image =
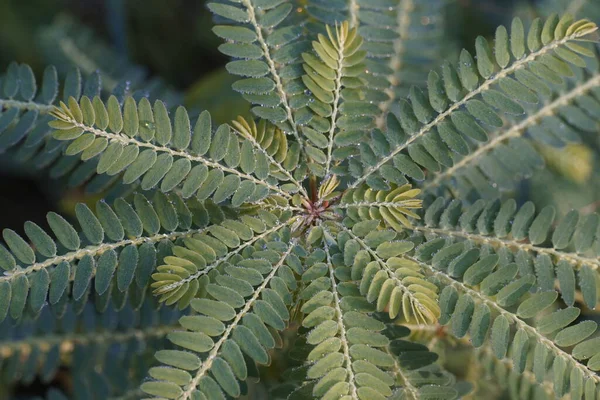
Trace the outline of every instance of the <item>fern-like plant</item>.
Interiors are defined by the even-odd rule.
[[[107,81],[94,71],[71,69],[60,86],[57,70],[48,66],[40,86],[28,65],[11,64],[1,82],[0,148],[50,170],[51,177],[68,176],[72,184],[108,194],[99,201],[76,204],[72,218],[49,212],[46,229],[27,221],[21,234],[5,228],[0,249],[0,360],[2,385],[52,381],[62,366],[71,369],[72,381],[61,394],[52,388],[47,398],[114,399],[137,398],[213,400],[233,398],[344,399],[452,399],[479,394],[485,377],[493,376],[517,398],[598,399],[600,391],[600,342],[595,311],[600,263],[600,216],[572,211],[559,219],[553,206],[539,207],[523,199],[519,183],[543,167],[547,146],[560,147],[597,133],[600,116],[600,67],[595,23],[565,14],[497,27],[493,40],[477,37],[474,54],[462,49],[457,62],[436,60],[444,45],[443,0],[235,0],[208,3],[215,17],[214,33],[225,40],[219,49],[231,58],[226,71],[240,77],[232,87],[252,104],[252,113],[216,127],[208,112],[190,112],[171,97],[163,102],[159,94],[118,84],[118,72]],[[474,380],[442,361],[433,340],[460,343],[480,370]],[[262,386],[255,383],[260,376],[270,376]],[[281,371],[266,370],[272,362]]]

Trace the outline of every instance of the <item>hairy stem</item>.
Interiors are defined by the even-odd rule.
[[[32,110],[36,110],[41,114],[48,114],[56,108],[52,105],[41,104],[33,101],[22,101],[14,100],[0,99],[0,110],[5,109],[15,108],[26,111]]]
[[[385,128],[385,116],[390,107],[396,99],[396,94],[395,89],[402,83],[398,77],[398,73],[404,65],[405,42],[407,38],[411,24],[410,12],[413,10],[414,6],[413,0],[400,0],[396,12],[396,19],[397,27],[396,32],[398,36],[393,43],[394,54],[390,59],[388,64],[392,71],[387,77],[391,85],[385,91],[389,98],[380,105],[381,112],[376,119],[376,124],[379,129]]]
[[[501,247],[506,247],[510,249],[516,249],[534,252],[540,254],[546,254],[557,259],[566,261],[572,264],[575,268],[579,268],[584,264],[597,271],[600,266],[600,258],[591,258],[569,253],[565,253],[555,249],[542,247],[514,240],[495,238],[472,233],[468,233],[463,231],[455,231],[438,228],[433,228],[422,226],[415,226],[408,229],[438,236],[444,236],[462,238],[480,244],[487,244],[496,248]]]
[[[341,81],[343,76],[343,65],[344,55],[343,51],[345,43],[340,41],[338,52],[338,62],[337,68],[335,71],[336,76],[335,81],[333,108],[331,116],[331,126],[328,135],[327,157],[325,177],[329,175],[332,159],[332,154],[337,120],[341,95],[341,91],[342,85]],[[355,26],[353,22],[351,25]]]
[[[347,334],[343,319],[343,314],[340,305],[340,297],[339,297],[335,273],[329,247],[326,241],[323,241],[324,245],[324,249],[327,257],[327,263],[329,271],[329,275],[332,287],[333,300],[333,304],[336,314],[336,321],[338,326],[338,330],[342,344],[342,348],[344,359],[344,365],[348,377],[348,381],[350,388],[350,395],[352,399],[359,400],[357,390],[357,386],[355,382],[355,375],[352,366],[352,360],[350,355]]]
[[[292,110],[289,104],[286,93],[284,89],[282,80],[277,71],[275,63],[271,56],[271,52],[263,35],[262,29],[257,20],[255,7],[250,0],[242,0],[241,2],[246,9],[249,17],[249,21],[253,28],[257,36],[257,40],[263,52],[264,58],[268,65],[270,74],[276,85],[276,90],[281,100],[287,115],[286,119],[290,126],[293,135],[299,143],[300,147],[304,147],[304,142],[298,132],[294,118],[292,114]]]
[[[397,208],[403,204],[396,202],[386,202],[372,201],[374,202],[368,201],[363,201],[361,202],[348,203],[340,204],[336,204],[330,207],[333,209],[347,209],[351,208],[374,207],[379,208],[384,207]],[[420,209],[422,207],[413,207],[416,209]]]
[[[59,345],[61,354],[67,354],[72,352],[77,345],[93,344],[98,345],[102,343],[124,343],[132,339],[145,340],[144,339],[165,337],[169,333],[173,331],[177,326],[171,325],[160,325],[142,328],[130,329],[120,332],[108,331],[75,332],[63,334],[51,334],[38,337],[26,337],[21,340],[9,341],[0,342],[0,356],[3,358],[8,358],[17,351],[21,354],[27,354],[35,347],[43,351],[49,351],[52,346]]]
[[[133,245],[137,246],[146,243],[157,243],[163,240],[173,241],[179,238],[192,236],[204,232],[205,228],[185,231],[173,232],[165,234],[160,234],[132,239],[126,239],[112,243],[104,243],[97,245],[88,247],[50,258],[42,262],[35,263],[25,268],[7,271],[3,272],[5,276],[0,276],[0,282],[12,280],[21,275],[28,275],[40,270],[59,264],[64,261],[69,263],[82,258],[87,255],[96,256],[101,254],[109,250],[113,250],[122,247]]]

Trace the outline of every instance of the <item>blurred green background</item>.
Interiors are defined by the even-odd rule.
[[[4,69],[10,61],[15,60],[28,63],[38,71],[47,61],[39,50],[40,45],[39,41],[40,29],[51,24],[61,15],[67,14],[91,29],[103,40],[113,46],[116,52],[134,62],[148,67],[151,74],[159,74],[179,88],[186,88],[193,84],[197,79],[222,65],[226,59],[217,51],[218,39],[210,33],[211,17],[203,1],[193,0],[128,0],[1,0],[0,5],[0,64]]]

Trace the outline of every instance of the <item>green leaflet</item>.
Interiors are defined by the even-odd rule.
[[[236,137],[227,125],[221,125],[215,132],[211,132],[210,116],[205,112],[199,117],[192,132],[188,112],[182,107],[178,107],[172,120],[163,102],[157,100],[152,109],[146,99],[137,103],[128,97],[122,108],[114,95],[105,104],[98,96],[92,101],[84,95],[78,103],[74,98],[54,110],[52,115],[57,119],[50,124],[57,130],[55,136],[59,140],[74,140],[69,147],[70,154],[81,153],[81,157],[90,157],[86,152],[94,144],[93,154],[100,157],[96,172],[112,175],[125,171],[123,178],[126,185],[141,180],[142,189],[148,190],[158,185],[164,193],[183,187],[185,198],[201,192],[205,199],[212,195],[217,204],[235,195],[245,182],[251,183],[286,196],[290,196],[273,184],[279,180],[292,181],[293,191],[303,190],[289,172],[297,164],[298,155],[294,152],[289,152],[286,138],[282,131],[263,122],[257,126],[239,118],[231,124],[238,129]],[[251,168],[244,162],[244,168],[240,168],[243,146],[256,153],[259,164]],[[203,189],[210,181],[210,172],[222,174],[227,186],[220,190],[216,190],[220,182],[215,182],[211,190]],[[93,103],[95,111],[87,113],[85,121],[81,113]],[[139,127],[145,123],[149,124],[151,135]],[[100,139],[108,140],[99,147],[95,141]],[[139,123],[140,114],[144,119],[155,121]],[[124,126],[128,137],[119,136]],[[203,167],[209,170],[208,176],[201,171]],[[270,174],[271,164],[278,170]],[[242,200],[249,200],[250,196],[246,192]],[[265,198],[264,194],[254,200]]]
[[[202,225],[206,224],[202,219],[186,224],[186,213],[190,212],[187,206],[177,203],[178,196],[172,194],[169,198],[157,196],[151,203],[141,195],[136,195],[136,210],[121,198],[115,202],[114,209],[104,202],[97,202],[95,213],[82,203],[75,207],[78,224],[85,242],[81,242],[76,229],[58,214],[51,213],[47,216],[51,231],[47,233],[37,225],[27,222],[25,231],[33,246],[29,245],[12,231],[4,231],[9,251],[3,256],[5,260],[17,259],[24,264],[21,273],[4,277],[5,288],[19,289],[18,295],[5,295],[5,306],[10,309],[12,318],[20,318],[26,306],[37,314],[47,301],[52,305],[56,305],[71,295],[76,300],[87,301],[87,293],[91,290],[101,296],[108,295],[114,281],[116,290],[126,293],[135,279],[140,290],[145,287],[156,264],[156,246],[165,240],[170,241],[199,232]],[[156,233],[161,229],[166,229],[172,233],[166,236]],[[197,216],[207,211],[198,203]],[[125,229],[132,238],[123,240]],[[84,254],[77,253],[84,245],[86,250]],[[73,285],[71,294],[67,289],[71,281]],[[174,201],[180,206],[175,209],[170,201]],[[151,233],[143,237],[143,228]],[[34,255],[38,253],[43,257],[38,261]],[[7,315],[2,313],[2,320]]]
[[[52,212],[47,215],[47,221],[51,229],[56,236],[59,242],[65,247],[70,250],[74,250],[78,249],[80,245],[80,241],[77,233],[73,227],[62,217],[55,213]]]
[[[392,381],[386,371],[394,366],[392,357],[397,356],[402,364],[402,368],[408,371],[429,365],[438,357],[424,346],[398,339],[390,342],[390,339],[407,333],[401,333],[403,327],[385,325],[367,314],[374,307],[356,297],[364,285],[361,281],[360,287],[349,281],[350,275],[343,272],[344,267],[340,264],[334,271],[332,263],[338,256],[347,256],[325,246],[326,264],[314,264],[322,268],[317,276],[311,267],[302,277],[311,276],[307,281],[314,281],[318,276],[329,277],[329,283],[314,295],[311,286],[306,287],[301,295],[308,299],[302,308],[304,314],[303,325],[310,328],[306,336],[306,341],[311,347],[308,358],[311,363],[306,376],[318,380],[311,393],[315,396],[323,396],[330,393],[348,393],[353,390],[367,389],[360,392],[373,398],[382,398],[391,394]],[[383,284],[378,277],[385,271],[379,270],[367,288],[367,299],[371,298],[378,308],[386,305],[395,286],[392,280],[384,280]],[[350,366],[357,373],[352,377],[346,373],[344,366]],[[382,287],[379,297],[372,293],[375,287]],[[368,236],[369,229],[355,231]],[[351,264],[355,261],[349,256],[346,264]],[[346,245],[347,251],[357,254],[351,250],[352,245]],[[358,236],[351,243],[359,244]],[[338,239],[343,240],[343,234],[339,234]],[[423,385],[415,380],[415,386]],[[364,274],[369,274],[368,267]],[[422,285],[429,284],[423,280]],[[344,348],[349,349],[346,354]]]
[[[532,223],[529,230],[529,234],[530,240],[532,244],[538,244],[543,243],[546,239],[549,230],[553,222],[555,214],[555,211],[553,207],[546,207],[541,211]]]
[[[499,316],[494,322],[492,326],[491,333],[492,346],[494,353],[497,357],[501,359],[505,357],[508,349],[510,337],[509,329],[510,329],[508,320],[503,316]]]
[[[519,305],[519,307],[517,311],[517,315],[522,318],[531,318],[535,316],[544,310],[555,302],[558,296],[558,293],[554,291],[549,291],[547,292],[540,292],[532,296]]]
[[[31,310],[35,313],[39,312],[44,304],[49,290],[50,278],[49,273],[45,270],[41,270],[34,275],[30,281],[31,286],[29,296],[29,303]]]
[[[22,262],[27,263],[31,263],[35,262],[35,256],[34,252],[22,238],[15,232],[9,229],[5,229],[3,232],[3,238],[9,248],[17,259]]]
[[[90,209],[86,206],[80,203],[76,206],[75,210],[79,223],[82,228],[83,232],[88,240],[93,244],[98,244],[102,242],[104,238],[104,231],[99,221]]]
[[[70,272],[70,266],[68,262],[63,261],[56,266],[51,277],[52,279],[50,286],[49,296],[48,301],[53,305],[59,302],[63,295],[69,284]]]
[[[519,300],[535,283],[535,277],[532,275],[527,275],[502,288],[498,293],[496,298],[498,302],[498,304],[504,307],[510,306],[516,304]]]
[[[348,217],[356,221],[360,221],[366,218],[371,219],[378,219],[384,224],[396,230],[401,231],[405,226],[410,227],[411,223],[409,217],[419,218],[413,211],[421,207],[421,201],[415,198],[421,191],[417,189],[412,189],[410,185],[402,185],[404,186],[395,187],[388,191],[376,191],[372,190],[367,187],[363,187],[352,190],[346,191],[343,196],[339,208],[346,208]]]
[[[578,224],[578,213],[572,211],[552,228],[554,210],[546,207],[537,214],[532,204],[528,203],[518,210],[512,199],[503,203],[479,201],[461,211],[459,202],[448,203],[442,199],[437,199],[424,213],[425,226],[416,226],[414,230],[430,237],[418,247],[422,260],[427,260],[424,253],[435,252],[436,256],[432,259],[434,267],[442,269],[448,268],[453,277],[462,278],[465,283],[471,286],[481,284],[482,293],[495,296],[502,289],[502,305],[514,304],[524,294],[528,285],[538,286],[542,292],[554,290],[558,283],[561,296],[567,305],[573,305],[576,292],[580,289],[586,304],[595,305],[597,295],[588,264],[596,266],[598,262],[589,257],[574,258],[570,252],[564,250],[567,246],[580,244],[580,249],[597,254],[589,240],[584,241],[583,236],[592,227],[597,227],[595,217],[587,217],[585,223]],[[507,269],[504,265],[493,271],[499,259],[492,255],[475,258],[476,252],[469,247],[481,248],[485,243],[495,247],[499,257],[504,250],[512,256],[516,264]],[[444,246],[444,239],[459,237],[459,243]],[[550,252],[544,244],[550,238],[554,247]],[[519,272],[518,283],[512,281]],[[583,275],[589,277],[589,282],[582,280]],[[508,295],[513,289],[515,297]],[[529,244],[521,243],[528,238]],[[540,308],[546,302],[540,302]],[[526,278],[530,274],[534,276]]]
[[[188,303],[201,315],[181,317],[180,323],[188,330],[170,333],[169,340],[178,347],[194,353],[177,350],[173,350],[172,358],[160,357],[160,350],[156,355],[160,362],[178,368],[170,375],[153,376],[157,385],[142,386],[142,390],[151,395],[162,396],[161,382],[168,382],[168,387],[182,391],[191,379],[179,379],[183,376],[188,377],[183,370],[198,370],[191,375],[195,383],[207,379],[209,370],[215,380],[211,386],[199,385],[199,390],[210,398],[212,392],[220,388],[232,396],[239,396],[241,389],[237,379],[244,379],[247,372],[240,370],[239,360],[243,359],[242,352],[255,361],[264,364],[269,362],[268,350],[275,346],[273,338],[266,325],[270,325],[282,330],[286,324],[278,312],[283,301],[277,291],[266,289],[280,269],[285,267],[286,261],[293,248],[293,244],[274,252],[274,258],[259,272],[251,267],[238,267],[235,276],[242,277],[244,271],[255,274],[255,279],[247,292],[241,291],[240,302],[225,302],[202,298],[191,299],[198,289],[198,285],[186,284],[168,296],[185,300],[185,307]],[[159,273],[154,274],[155,279],[165,278],[174,273],[188,277],[194,265],[184,258],[168,257],[164,260],[172,265],[158,268]],[[210,352],[214,360],[212,364],[204,368],[188,368],[188,364],[180,363],[185,354],[198,358],[193,354]],[[220,298],[220,293],[227,295],[231,284],[227,279],[206,288],[216,298]],[[188,291],[188,287],[196,287],[193,296],[186,296],[177,292]],[[276,230],[269,239],[282,239]],[[195,258],[204,260],[199,254],[195,252]],[[173,303],[170,299],[163,297],[168,302]],[[282,287],[286,294],[289,289]],[[248,242],[249,247],[254,242]],[[290,315],[285,315],[286,321]]]
[[[141,389],[149,394],[166,398],[176,398],[182,394],[181,388],[175,384],[168,382],[146,382],[141,385]]]
[[[511,264],[501,267],[484,279],[481,283],[481,290],[483,294],[489,295],[493,295],[497,294],[502,289],[507,287],[506,284],[513,280],[517,273],[517,268],[516,264]],[[503,296],[500,297],[503,299]]]
[[[558,333],[554,340],[560,346],[564,347],[573,345],[582,341],[591,335],[595,332],[597,328],[597,324],[592,321],[585,321],[578,324],[569,327],[564,329]]]
[[[467,332],[470,324],[474,309],[474,303],[472,299],[468,296],[462,296],[457,303],[456,306],[451,323],[453,334],[458,337],[463,337]]]
[[[477,304],[475,310],[472,320],[469,333],[470,333],[472,342],[475,347],[479,347],[483,345],[487,337],[486,337],[490,327],[491,323],[491,314],[490,310],[488,306],[484,304]]]
[[[449,322],[453,312],[454,312],[459,296],[457,291],[454,287],[450,286],[446,286],[442,291],[440,295],[441,315],[439,320],[441,324],[445,324]]]
[[[513,339],[512,349],[513,355],[512,355],[514,366],[514,370],[517,372],[523,372],[526,366],[528,349],[530,345],[529,341],[530,341],[528,334],[522,329],[518,330]]]
[[[356,28],[352,28],[347,21],[333,27],[326,24],[327,35],[319,34],[316,41],[312,43],[313,53],[302,53],[304,74],[301,79],[315,101],[309,101],[308,106],[316,115],[311,122],[312,127],[302,130],[317,147],[327,148],[327,154],[313,147],[306,148],[308,154],[318,165],[310,164],[309,168],[318,176],[328,175],[332,168],[333,147],[337,134],[341,138],[352,136],[373,126],[374,118],[378,111],[375,107],[370,108],[362,104],[353,102],[350,93],[363,86],[364,82],[360,76],[365,67],[363,61],[366,56],[367,52],[361,49],[363,39]],[[328,140],[319,133],[323,131],[327,131]],[[325,125],[321,129],[320,124]]]
[[[98,262],[95,279],[95,290],[101,295],[108,289],[113,275],[116,269],[117,265],[117,253],[111,250],[104,253],[99,257]]]
[[[417,164],[432,172],[434,179],[425,189],[441,186],[452,176],[464,177],[466,185],[480,192],[482,196],[492,197],[496,190],[489,188],[488,182],[494,183],[501,189],[514,189],[512,174],[529,175],[531,170],[542,166],[541,157],[531,145],[517,136],[526,131],[516,122],[504,123],[502,115],[533,115],[533,119],[519,118],[514,119],[533,129],[540,124],[535,111],[526,111],[521,103],[539,103],[539,94],[548,94],[550,83],[562,83],[562,76],[573,76],[572,68],[581,68],[585,64],[580,56],[567,49],[567,43],[574,43],[595,30],[595,26],[584,21],[576,21],[566,16],[561,21],[562,35],[543,33],[539,25],[533,24],[526,33],[521,20],[515,19],[509,32],[505,27],[498,28],[494,47],[483,37],[476,38],[475,57],[465,50],[460,53],[457,68],[446,62],[441,69],[442,80],[436,71],[428,76],[428,97],[413,87],[410,91],[410,102],[401,100],[399,108],[399,123],[384,133],[384,145],[360,144],[362,168],[350,168],[348,172],[354,180],[352,189],[365,182],[374,189],[387,189],[388,185],[383,179],[401,185],[407,174],[397,164],[395,174],[388,171],[398,156],[407,155]],[[454,132],[486,143],[488,135],[486,129],[498,134],[493,143],[476,146],[471,151],[464,149]],[[565,135],[552,128],[551,118],[546,114],[547,108],[538,107],[539,117],[550,123],[541,129],[561,138],[557,141],[571,141],[571,133]],[[598,86],[599,82],[596,75],[586,75],[581,80],[588,90]],[[550,108],[558,110],[565,106],[563,94],[556,92]],[[449,155],[453,152],[466,155],[464,159],[456,161]],[[583,94],[578,90],[564,95],[570,99]],[[373,157],[365,157],[364,145],[369,146]],[[533,141],[544,141],[541,135],[533,134]],[[544,28],[549,28],[554,19],[550,18]],[[438,140],[438,130],[446,139]]]
[[[553,332],[566,326],[575,320],[579,316],[580,310],[576,308],[566,308],[554,312],[543,317],[542,317],[538,323],[538,328],[542,334],[547,334]]]

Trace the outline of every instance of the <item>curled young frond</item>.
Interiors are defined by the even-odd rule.
[[[260,120],[258,124],[253,120],[248,121],[241,116],[231,122],[232,127],[245,139],[241,144],[240,168],[247,173],[251,173],[258,169],[269,168],[271,174],[282,181],[290,181],[290,183],[281,185],[286,191],[295,192],[300,192],[306,196],[306,191],[300,182],[304,176],[291,176],[295,172],[301,172],[301,168],[297,168],[300,162],[300,148],[297,142],[288,142],[286,135],[282,130],[264,120]]]
[[[317,196],[318,201],[323,202],[332,200],[336,198],[342,194],[336,191],[340,184],[339,178],[335,175],[333,175],[325,179],[324,179],[318,189]]]
[[[400,316],[408,323],[428,324],[436,322],[441,312],[437,303],[438,293],[438,287],[427,280],[421,271],[418,265],[404,258],[404,254],[413,249],[414,243],[397,239],[398,233],[392,230],[378,230],[379,220],[357,222],[349,229],[337,223],[343,245],[343,255],[346,269],[352,280],[360,282],[359,287],[360,293],[370,302],[376,303],[377,311],[387,311],[390,318],[394,319]]]
[[[355,179],[349,187],[354,188],[365,182],[375,189],[388,189],[387,181],[399,184],[407,177],[417,180],[425,178],[421,166],[431,172],[439,172],[442,166],[453,167],[453,153],[467,155],[472,152],[468,144],[472,141],[486,142],[489,136],[483,125],[495,130],[504,127],[503,115],[508,114],[522,114],[527,103],[537,103],[551,85],[563,83],[563,77],[573,76],[573,69],[581,70],[585,63],[582,57],[590,57],[589,49],[577,43],[598,29],[595,24],[586,20],[574,21],[568,14],[560,18],[556,14],[545,21],[535,20],[526,34],[520,18],[513,21],[510,36],[504,27],[498,28],[494,51],[482,36],[476,40],[476,59],[466,50],[462,50],[457,68],[448,62],[443,65],[441,78],[435,71],[430,74],[427,96],[417,87],[412,87],[408,100],[400,101],[397,115],[389,113],[387,117],[387,132],[373,134],[369,146],[361,151],[362,158],[351,159],[348,165],[348,171]]]
[[[186,330],[170,332],[168,339],[183,350],[161,350],[156,353],[156,358],[167,367],[152,368],[149,373],[154,380],[142,383],[142,390],[157,398],[165,398],[182,400],[199,398],[214,399],[223,398],[224,394],[238,398],[242,392],[238,381],[245,381],[248,375],[246,363],[250,362],[267,365],[270,361],[269,350],[275,347],[280,340],[277,333],[285,328],[290,317],[287,307],[292,301],[290,291],[296,288],[296,282],[293,277],[294,271],[298,274],[299,259],[294,253],[296,242],[290,240],[288,230],[273,235],[249,247],[245,258],[239,256],[223,267],[222,274],[217,274],[213,282],[206,282],[201,289],[207,294],[201,298],[191,299],[190,305],[199,314],[181,317],[180,324]]]
[[[82,236],[69,222],[56,213],[48,213],[47,220],[52,236],[32,221],[25,224],[26,240],[12,230],[6,228],[2,234],[5,245],[0,244],[0,266],[5,272],[0,278],[0,321],[9,315],[17,321],[25,314],[37,315],[47,302],[53,306],[62,304],[69,298],[85,303],[90,293],[95,292],[97,307],[106,307],[112,296],[119,292],[124,299],[129,295],[142,298],[158,258],[174,244],[175,240],[201,233],[212,218],[218,221],[224,217],[221,210],[214,206],[205,207],[199,202],[184,203],[180,197],[156,192],[151,201],[141,194],[135,194],[132,205],[122,199],[117,199],[112,207],[100,200],[94,213],[85,204],[78,204],[74,209]]]
[[[140,186],[144,191],[158,187],[165,193],[179,188],[184,198],[194,196],[201,200],[211,197],[217,204],[231,198],[232,205],[238,206],[245,202],[259,201],[271,191],[289,197],[288,193],[277,186],[277,178],[270,175],[269,162],[265,155],[242,152],[243,144],[227,125],[222,125],[213,133],[210,115],[204,111],[197,120],[192,131],[190,119],[185,108],[179,106],[172,121],[164,103],[156,101],[153,107],[145,97],[138,102],[128,96],[122,105],[114,95],[105,104],[98,96],[92,100],[84,95],[79,102],[72,98],[51,113],[57,120],[50,123],[57,130],[54,134],[55,139],[71,142],[66,150],[67,154],[78,155],[84,160],[99,156],[97,172],[113,175],[123,172],[123,182],[129,185],[141,179]],[[243,171],[251,162],[254,166],[252,173]],[[288,156],[296,161],[298,157],[289,152]]]
[[[363,61],[367,53],[361,49],[363,41],[356,28],[352,28],[347,21],[334,27],[326,26],[327,35],[319,34],[313,44],[313,53],[303,53],[305,75],[301,78],[311,94],[311,101],[308,106],[315,114],[307,126],[303,127],[302,132],[308,142],[306,149],[307,154],[314,162],[309,165],[312,172],[319,176],[327,176],[332,170],[334,142],[351,141],[363,136],[365,130],[373,125],[373,114],[378,108],[361,101],[361,89],[364,85],[360,76],[365,70]]]
[[[375,219],[381,221],[383,225],[389,226],[399,232],[406,228],[411,228],[412,224],[408,218],[421,219],[416,212],[422,207],[422,200],[417,198],[421,191],[420,189],[413,189],[409,183],[398,187],[393,187],[389,190],[374,190],[365,185],[355,189],[347,190],[341,198],[340,204],[332,207],[334,209],[341,210],[345,210],[345,216],[356,222],[364,221],[370,219]]]
[[[174,249],[174,255],[164,258],[164,264],[159,266],[156,273],[151,276],[155,280],[151,285],[160,302],[164,302],[168,305],[177,304],[180,309],[185,309],[198,294],[203,292],[210,279],[208,275],[219,268],[225,268],[233,261],[250,251],[252,246],[265,240],[269,240],[272,236],[286,229],[290,223],[290,213],[284,213],[281,218],[261,209],[256,217],[246,215],[241,216],[239,220],[227,219],[218,224],[211,225],[203,232],[183,240],[183,246]]]

